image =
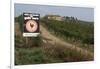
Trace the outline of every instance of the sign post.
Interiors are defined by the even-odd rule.
[[[23,36],[26,37],[37,37],[39,34],[39,26],[40,14],[36,13],[23,13],[24,20],[23,29]]]

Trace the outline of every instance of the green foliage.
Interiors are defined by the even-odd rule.
[[[20,65],[24,64],[22,65],[29,64],[38,64],[44,62],[44,56],[42,55],[44,55],[41,49],[42,48],[29,48],[25,49],[23,48],[17,49],[16,47],[16,49],[15,56],[16,54],[15,63],[16,65]]]
[[[24,20],[23,15],[19,15],[21,16],[15,17],[15,22],[18,22],[19,23],[21,32],[23,32],[23,28]]]
[[[41,47],[43,43],[42,40],[42,38],[40,36],[36,37],[32,37],[24,38],[26,37],[15,36],[15,47],[18,48],[26,48],[37,47]]]
[[[83,43],[92,44],[94,44],[94,38],[92,37],[88,37],[83,39]]]
[[[93,56],[88,54],[83,54],[80,50],[80,52],[75,49],[67,48],[66,46],[58,44],[53,45],[49,43],[43,43],[42,40],[41,36],[36,37],[32,38],[31,37],[29,38],[22,37],[21,35],[17,35],[17,37],[15,34],[15,64],[18,65],[35,64],[46,63],[50,63],[67,62],[71,62],[71,61],[73,62],[78,61],[93,60]],[[45,25],[45,27],[46,27],[57,36],[64,38],[66,40],[71,39],[69,40],[75,41],[79,40],[84,43],[91,44],[93,44],[94,40],[93,33],[94,32],[93,29],[93,24],[74,23],[72,21],[71,23],[67,21],[61,21],[51,20],[43,19],[40,21],[44,23],[41,23]],[[20,26],[21,32],[22,30],[23,21],[23,17],[22,15],[15,19],[17,20],[14,21],[18,21],[18,22]],[[26,43],[26,41],[27,39],[28,43]]]
[[[73,22],[64,21],[50,20],[44,18],[40,20],[42,21],[41,22],[45,25],[46,28],[47,26],[48,30],[53,31],[55,35],[60,36],[58,37],[62,37],[66,40],[68,40],[69,37],[71,42],[72,41],[73,42],[74,41],[78,41],[78,40],[84,43],[89,44],[93,44],[94,42],[94,37],[93,33],[94,35],[94,30],[93,23],[88,23],[87,21],[87,23],[82,21],[78,21],[78,23],[74,22],[75,18],[73,21]]]
[[[79,53],[78,51],[74,49],[68,48],[67,47],[62,45],[58,45],[56,44],[55,46],[50,44],[46,45],[48,44],[45,45],[45,44],[41,47],[27,48],[22,47],[24,48],[16,48],[15,51],[15,64],[18,65],[34,64],[47,63],[53,63],[68,62],[73,62],[80,61],[93,60],[93,56],[92,56],[88,54],[86,55],[88,56],[84,55],[83,54],[81,51]]]
[[[45,46],[45,48],[43,50],[47,58],[51,58],[56,61],[53,62],[69,62],[73,61],[71,62],[79,61],[92,60],[93,60],[93,56],[92,56],[88,54],[87,53],[87,57],[85,53],[84,55],[80,50],[80,52],[75,49],[67,48],[66,46],[57,44],[54,45],[48,44],[48,46]],[[57,61],[58,60],[60,61]]]
[[[43,44],[41,36],[37,36],[39,37],[33,37],[32,39],[32,43],[34,43],[34,47],[35,46],[37,47],[42,46],[42,42]]]

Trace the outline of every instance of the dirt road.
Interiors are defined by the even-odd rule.
[[[43,42],[48,43],[46,42],[54,44],[56,43],[67,47],[68,48],[75,49],[79,52],[83,52],[81,53],[85,55],[89,55],[93,56],[93,53],[86,50],[82,48],[78,47],[74,45],[64,41],[53,35],[44,27],[41,25],[40,24],[41,35],[44,39],[43,38]]]
[[[60,44],[58,45],[66,46],[66,48],[75,49],[79,52],[82,52],[83,55],[89,55],[93,56],[94,54],[93,53],[89,51],[74,45],[62,40],[59,38],[51,34],[46,28],[41,25],[40,26],[41,35],[43,39],[42,39],[44,43],[49,43],[54,45],[55,44]],[[19,24],[18,23],[14,23],[16,24],[15,30],[17,31],[14,31],[18,33],[14,33],[17,35],[21,35],[21,31],[19,31]]]

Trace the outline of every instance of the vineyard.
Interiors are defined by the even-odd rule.
[[[77,44],[79,44],[84,47],[86,48],[90,48],[91,50],[92,51],[94,50],[90,47],[93,47],[94,41],[94,29],[93,22],[78,21],[72,22],[74,21],[67,22],[70,20],[66,21],[67,20],[63,21],[51,20],[43,18],[41,20],[41,24],[47,28],[50,32],[60,38],[65,40],[65,41],[75,44],[79,45]]]
[[[86,61],[90,61],[94,60],[93,47],[94,49],[94,32],[93,23],[89,23],[84,21],[75,21],[79,23],[74,23],[73,21],[67,22],[69,21],[64,21],[50,20],[43,18],[41,18],[40,23],[40,35],[38,37],[34,37],[26,38],[22,36],[23,31],[22,28],[23,30],[22,24],[23,26],[23,19],[22,15],[20,16],[15,18],[15,65],[19,65],[34,64],[39,64],[54,63],[71,62]],[[28,43],[26,41],[27,39]]]

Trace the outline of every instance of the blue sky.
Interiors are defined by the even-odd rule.
[[[15,3],[14,8],[15,13],[14,13],[16,18],[16,16],[18,16],[24,12],[36,13],[40,13],[40,16],[45,16],[43,15],[51,14],[63,16],[70,16],[68,17],[72,16],[77,18],[81,20],[88,21],[94,21],[94,9],[92,8],[80,7],[76,7],[62,6],[58,6],[44,5],[29,4],[21,4]]]

